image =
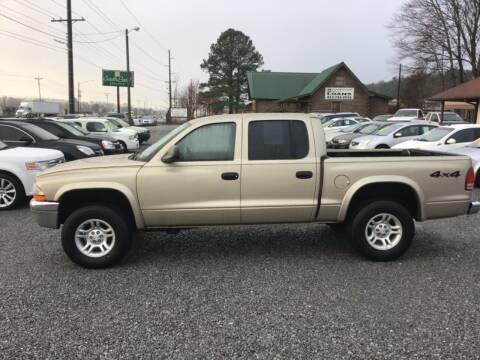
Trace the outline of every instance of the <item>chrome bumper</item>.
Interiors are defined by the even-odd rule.
[[[480,212],[480,201],[473,201],[475,202],[471,202],[469,208],[468,213],[469,215],[478,214],[476,213]]]
[[[59,202],[38,202],[32,199],[30,203],[30,207],[33,217],[37,223],[39,225],[47,228],[58,229],[59,225],[58,224],[58,214]]]

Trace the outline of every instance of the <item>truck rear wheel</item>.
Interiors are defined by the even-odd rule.
[[[132,241],[132,230],[129,225],[129,221],[120,214],[114,211],[106,205],[92,205],[83,207],[75,211],[68,217],[63,226],[62,231],[62,245],[65,252],[72,261],[81,266],[87,268],[105,268],[113,266],[119,262],[129,251]]]
[[[409,247],[414,237],[415,229],[413,218],[407,209],[398,202],[379,200],[368,203],[362,207],[351,217],[349,231],[352,242],[362,255],[371,260],[378,261],[388,261],[398,259]]]

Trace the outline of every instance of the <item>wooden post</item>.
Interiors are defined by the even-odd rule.
[[[441,117],[439,123],[440,124],[444,123],[443,122],[444,116],[445,106],[445,102],[443,99],[441,102]]]

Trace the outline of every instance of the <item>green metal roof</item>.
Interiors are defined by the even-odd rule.
[[[298,95],[318,74],[314,73],[298,73],[276,72],[250,72],[247,74],[250,96],[251,99],[256,99],[275,100],[294,97]]]
[[[326,69],[319,73],[299,73],[277,72],[250,72],[247,74],[250,97],[250,99],[277,100],[281,102],[286,101],[297,101],[299,98],[308,96],[313,94],[331,78],[337,71],[343,67],[348,71],[355,80],[369,92],[370,96],[375,96],[382,97],[386,99],[390,99],[390,97],[370,91],[364,85],[348,67],[343,61]]]
[[[324,70],[315,77],[298,95],[298,97],[306,96],[310,95],[314,92],[320,87],[339,69],[343,66],[345,66],[344,62],[337,64],[328,68]]]

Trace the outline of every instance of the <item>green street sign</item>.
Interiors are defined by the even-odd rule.
[[[128,80],[127,71],[113,70],[108,70],[102,69],[102,80],[103,86],[111,86],[128,87]],[[134,87],[134,73],[132,70],[130,73],[131,82],[130,87]]]

